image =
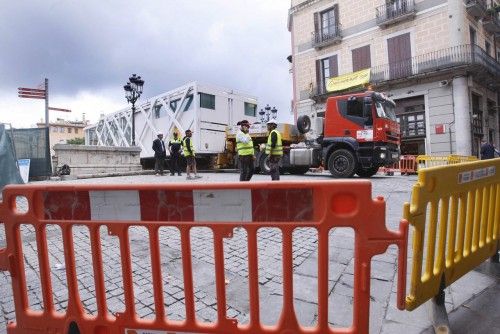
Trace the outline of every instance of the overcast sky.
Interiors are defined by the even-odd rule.
[[[143,99],[162,93],[191,81],[197,81],[238,90],[256,96],[260,105],[268,104],[277,106],[281,120],[289,118],[292,87],[287,57],[290,53],[290,36],[286,26],[290,0],[145,0],[139,1],[117,0],[34,0],[18,1],[0,0],[0,122],[12,123],[14,127],[30,127],[44,118],[44,101],[17,98],[17,87],[35,87],[49,78],[50,106],[71,109],[73,113],[50,112],[50,121],[62,118],[73,120],[82,118],[82,113],[86,113],[86,118],[95,123],[101,113],[110,113],[126,107],[123,86],[132,72],[141,75],[145,81]]]

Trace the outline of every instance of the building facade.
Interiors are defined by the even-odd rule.
[[[54,155],[53,145],[58,144],[66,144],[68,140],[79,139],[83,141],[85,137],[84,128],[88,125],[88,121],[69,121],[62,119],[57,118],[56,122],[49,122],[49,136],[51,151],[51,155]],[[38,128],[45,128],[45,122],[36,123]]]
[[[499,147],[499,111],[498,107],[500,82],[500,22],[498,14],[498,0],[291,0],[288,25],[292,41],[293,104],[295,115],[307,114],[313,117],[323,116],[326,100],[332,93],[326,91],[327,79],[370,68],[370,84],[372,89],[384,92],[397,103],[396,113],[401,126],[402,141],[401,148],[402,154],[429,154],[442,155],[451,154],[478,155],[481,137],[485,137]]]

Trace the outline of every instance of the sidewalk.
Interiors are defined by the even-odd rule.
[[[449,314],[450,326],[453,334],[466,334],[470,333],[479,334],[500,334],[500,264],[494,264],[486,262],[475,270],[488,275],[497,280],[496,283],[478,295],[473,297],[464,303],[458,308]]]

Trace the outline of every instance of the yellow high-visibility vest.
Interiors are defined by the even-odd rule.
[[[265,153],[269,155],[277,155],[282,156],[283,154],[282,138],[280,132],[275,129],[270,132],[270,133],[268,137]],[[277,135],[277,139],[276,144],[274,148],[271,147],[271,136],[274,131]]]
[[[253,141],[251,137],[248,133],[243,133],[244,136],[248,138],[249,138],[249,142],[245,143],[241,142],[237,140],[237,145],[236,149],[238,153],[239,156],[245,156],[252,155],[254,154],[254,150]]]
[[[194,156],[195,154],[192,138],[193,137],[189,138],[190,140],[190,146],[191,152],[188,151],[186,140],[189,137],[185,137],[182,141],[183,151],[185,157]]]

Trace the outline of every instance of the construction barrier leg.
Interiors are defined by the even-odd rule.
[[[500,254],[498,251],[496,254],[491,257],[490,261],[493,263],[498,263],[496,264],[500,263]]]
[[[448,316],[444,302],[444,290],[443,292],[441,301],[441,296],[433,298],[429,303],[431,318],[435,333],[438,334],[451,334],[451,330],[450,328]]]

